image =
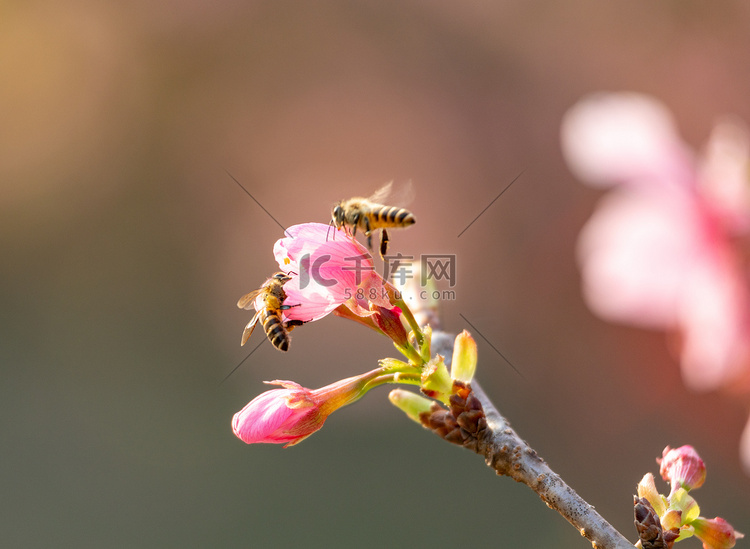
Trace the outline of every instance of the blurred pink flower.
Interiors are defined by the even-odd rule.
[[[284,388],[266,391],[255,398],[233,417],[232,428],[236,436],[247,443],[285,443],[285,447],[297,444],[321,428],[329,415],[339,408],[356,401],[366,392],[368,383],[381,374],[380,368],[362,375],[344,379],[330,385],[314,390],[307,389],[292,381],[277,380],[266,383],[282,386]]]
[[[631,93],[594,95],[579,102],[565,115],[561,129],[562,149],[573,174],[591,185],[616,187],[603,199],[580,234],[578,250],[585,299],[592,310],[605,319],[677,332],[680,344],[679,352],[684,382],[694,390],[728,389],[750,391],[750,296],[742,242],[750,231],[750,183],[748,179],[748,132],[737,122],[724,121],[716,126],[705,152],[697,158],[681,139],[668,110],[653,98]],[[743,457],[750,468],[750,440]]]
[[[393,307],[382,278],[375,270],[372,258],[367,249],[345,232],[320,223],[307,223],[289,227],[285,232],[286,236],[275,243],[274,254],[280,269],[292,277],[284,286],[286,297],[285,304],[292,307],[283,312],[284,320],[299,320],[304,322],[321,319],[343,304],[360,316],[370,316],[369,303],[389,309]]]

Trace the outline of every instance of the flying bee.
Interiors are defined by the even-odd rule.
[[[387,228],[404,228],[415,223],[414,215],[406,209],[393,206],[388,206],[381,203],[390,193],[392,183],[388,183],[369,198],[356,197],[339,202],[333,209],[331,222],[338,230],[342,227],[351,228],[353,237],[355,235],[358,227],[362,230],[367,238],[368,249],[372,250],[372,232],[378,229],[382,229],[380,248],[381,259],[386,255],[389,238]]]
[[[282,286],[292,278],[283,272],[277,272],[258,289],[251,292],[239,299],[237,306],[242,309],[248,310],[253,307],[258,296],[262,296],[262,305],[246,326],[243,333],[241,343],[243,347],[251,335],[258,320],[262,324],[268,338],[275,347],[281,351],[287,351],[289,347],[290,337],[288,332],[304,322],[297,320],[291,320],[286,322],[282,321],[282,311],[289,309],[294,306],[282,304],[287,297]]]

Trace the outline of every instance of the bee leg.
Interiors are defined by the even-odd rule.
[[[298,320],[290,320],[285,323],[284,326],[287,330],[289,332],[291,332],[295,327],[303,325],[306,321]]]
[[[371,229],[369,219],[368,217],[364,217],[363,220],[365,234],[367,237],[367,241],[368,249],[372,250],[372,246]]]
[[[360,217],[360,213],[357,213],[353,215],[352,219],[353,223],[352,236],[356,236],[356,232]]]
[[[384,259],[385,255],[386,255],[388,246],[389,238],[387,230],[383,227],[381,236],[380,253],[381,259]]]

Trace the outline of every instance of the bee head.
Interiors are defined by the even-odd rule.
[[[345,213],[344,209],[340,203],[334,207],[332,214],[332,218],[335,223],[337,227],[339,227],[344,224],[345,218]]]

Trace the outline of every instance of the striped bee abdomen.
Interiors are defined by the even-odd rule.
[[[376,209],[371,213],[378,226],[395,227],[404,227],[415,223],[415,218],[411,212],[403,208],[385,206]]]
[[[265,308],[261,313],[260,319],[262,323],[267,336],[270,342],[278,349],[282,351],[287,351],[289,347],[289,336],[283,324],[279,313],[275,312],[270,312]]]

